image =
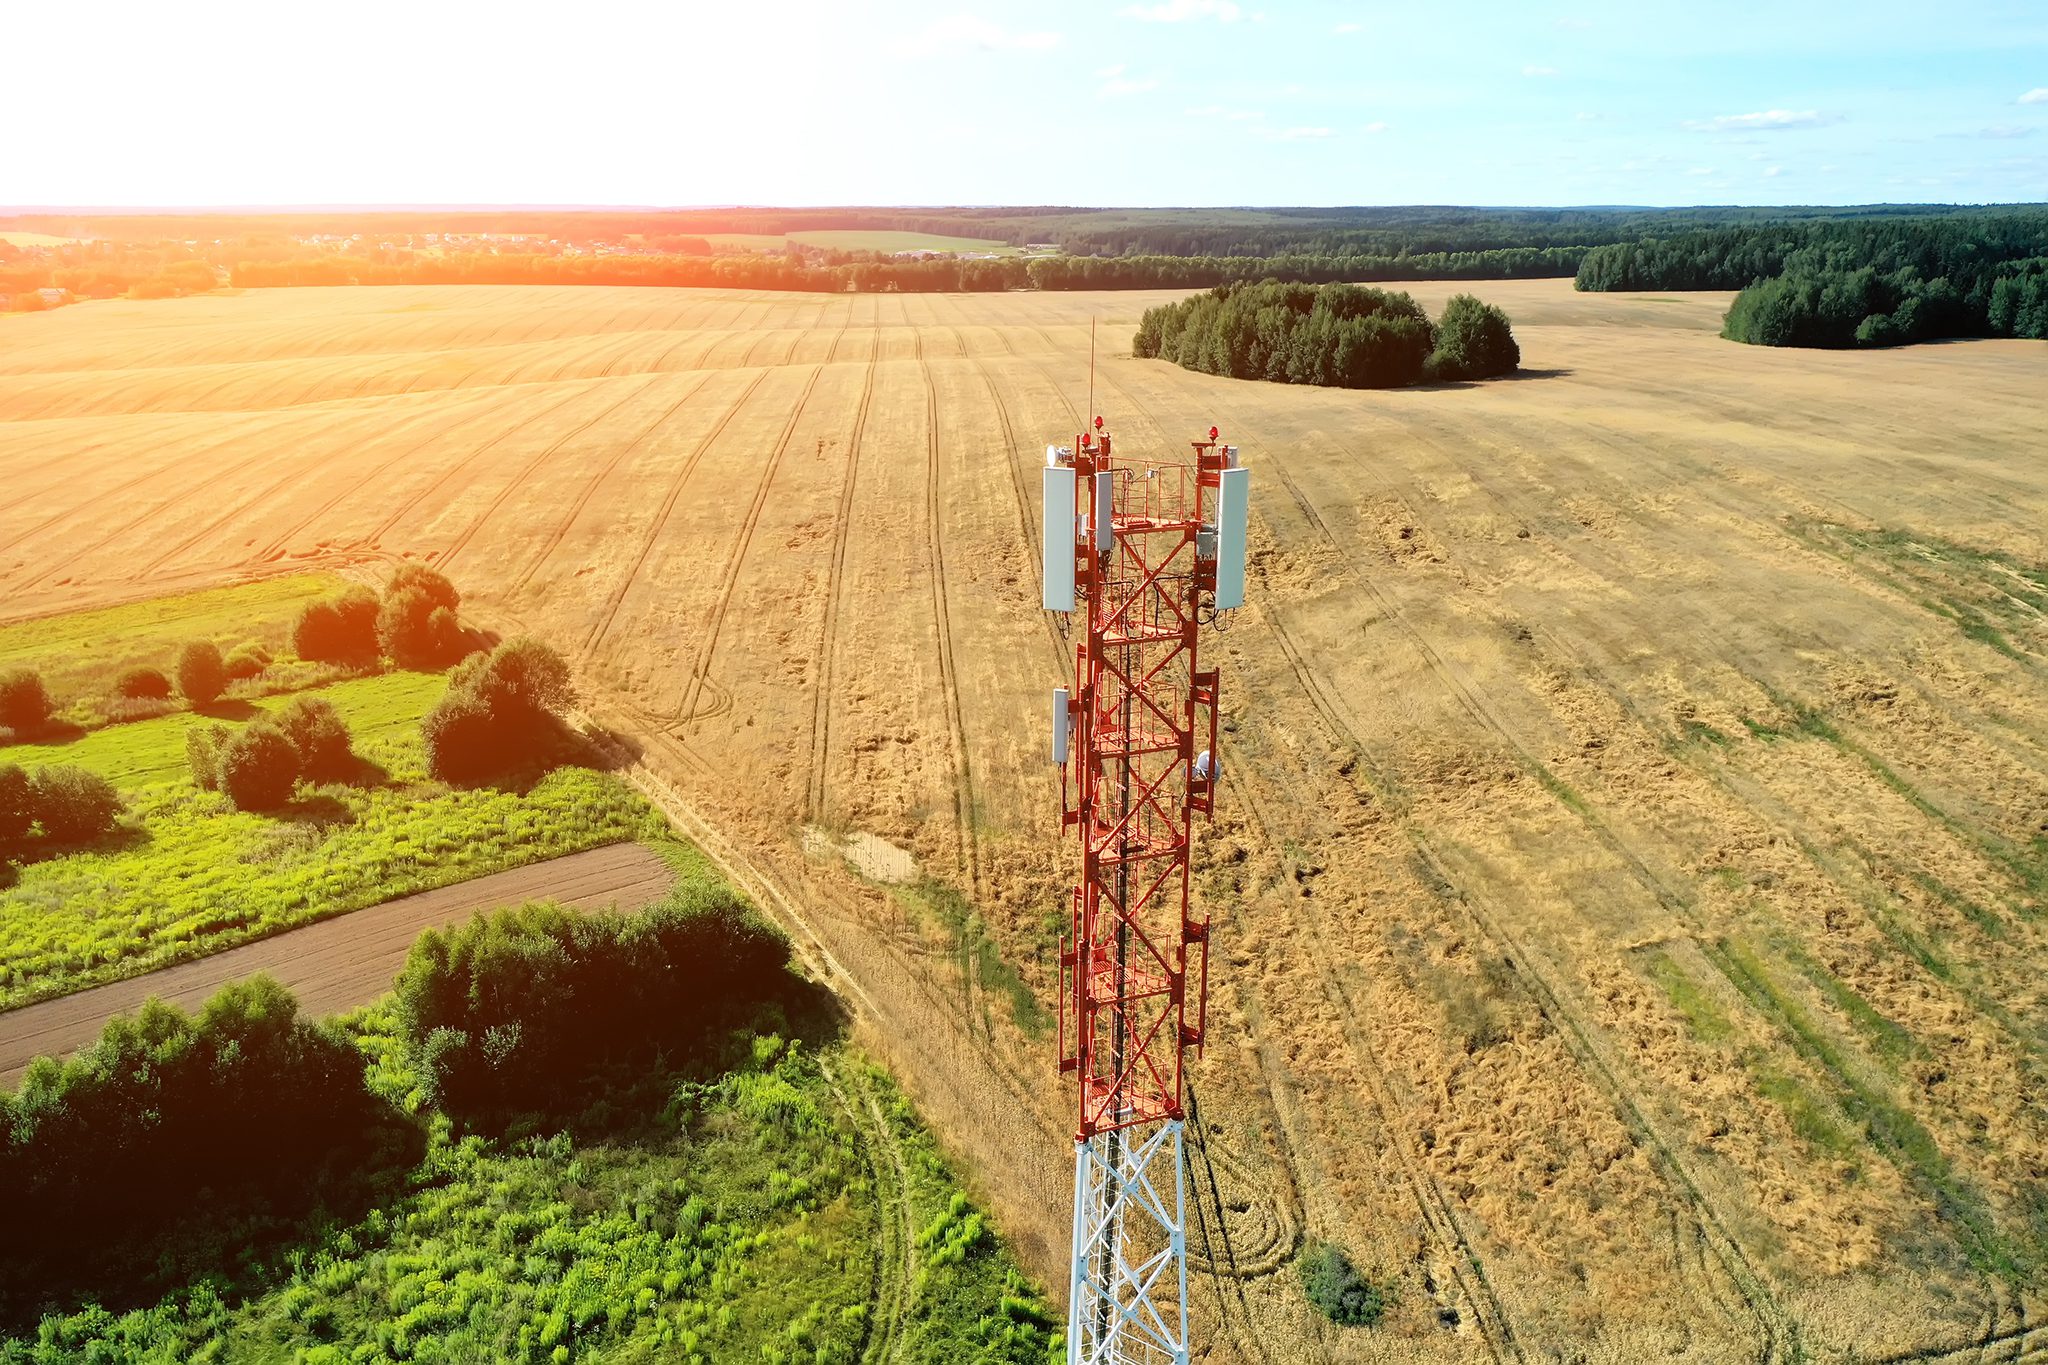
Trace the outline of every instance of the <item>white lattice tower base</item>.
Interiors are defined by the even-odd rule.
[[[1067,1350],[1068,1365],[1187,1365],[1189,1358],[1186,1301],[1186,1253],[1182,1121],[1165,1121],[1147,1137],[1134,1129],[1076,1142],[1075,1210]]]

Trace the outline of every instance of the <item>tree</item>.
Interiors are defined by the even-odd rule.
[[[1487,378],[1513,371],[1519,366],[1520,353],[1505,312],[1470,295],[1458,294],[1448,301],[1437,325],[1437,346],[1428,363],[1431,374],[1446,380]]]
[[[208,641],[195,641],[185,645],[180,653],[177,665],[178,689],[194,708],[207,706],[218,700],[224,691],[228,681],[226,668],[218,647]]]
[[[256,721],[233,733],[219,748],[219,785],[237,808],[246,811],[272,810],[284,804],[290,797],[299,776],[299,752],[281,730],[267,721]]]
[[[432,774],[444,781],[472,781],[535,756],[537,745],[548,735],[554,714],[574,700],[568,663],[552,647],[526,636],[500,643],[491,653],[471,655],[451,673],[448,692],[423,721],[422,733]]]
[[[227,726],[217,724],[209,726],[194,726],[187,731],[186,738],[188,766],[195,785],[204,791],[212,792],[221,790],[221,755],[232,734]]]
[[[57,843],[74,843],[96,838],[113,830],[123,805],[114,788],[100,775],[77,767],[51,767],[38,770],[31,781],[32,805],[45,837]]]
[[[0,765],[0,845],[17,842],[26,838],[35,821],[33,788],[28,774],[18,764]]]
[[[314,781],[342,780],[349,775],[355,763],[350,732],[331,704],[322,698],[299,697],[277,712],[273,722],[290,742],[296,754],[299,775]]]
[[[451,582],[445,576],[423,564],[408,561],[399,565],[385,587],[386,600],[404,591],[415,590],[424,595],[433,608],[445,608],[451,612],[458,612],[460,603],[459,594]]]
[[[18,735],[32,735],[48,724],[52,708],[50,699],[38,672],[25,668],[16,668],[0,673],[0,725]]]
[[[375,594],[360,586],[353,586],[334,596],[314,601],[302,609],[293,627],[293,648],[302,659],[361,667],[375,662],[378,654],[377,620],[380,606]]]
[[[377,637],[382,651],[393,660],[408,667],[436,667],[446,665],[460,649],[460,635],[453,610],[418,586],[404,586],[386,596],[377,619]]]
[[[169,679],[161,670],[144,667],[136,667],[124,671],[117,680],[115,688],[117,697],[132,700],[167,700],[171,693],[171,684]]]

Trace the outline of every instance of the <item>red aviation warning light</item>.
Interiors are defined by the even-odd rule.
[[[1072,448],[1048,447],[1045,475],[1044,606],[1085,613],[1072,686],[1053,693],[1052,759],[1062,767],[1063,827],[1077,832],[1082,868],[1060,957],[1060,1069],[1075,1078],[1077,1163],[1074,1262],[1070,1299],[1070,1362],[1186,1361],[1185,1237],[1181,1219],[1181,1136],[1187,1059],[1205,1039],[1210,925],[1191,909],[1190,860],[1194,819],[1212,814],[1217,783],[1218,673],[1199,665],[1200,629],[1243,602],[1248,474],[1213,426],[1188,463],[1141,463],[1119,459],[1099,416]]]

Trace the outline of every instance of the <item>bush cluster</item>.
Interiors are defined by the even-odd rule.
[[[573,699],[568,665],[554,649],[536,640],[521,637],[501,643],[493,651],[471,655],[451,673],[447,694],[423,720],[422,731],[430,772],[439,779],[454,782],[473,781],[512,769],[535,757],[555,732],[555,715]]]
[[[388,581],[382,597],[359,585],[308,604],[293,623],[293,647],[303,659],[365,668],[385,656],[406,667],[443,668],[459,655],[463,641],[458,619],[459,593],[445,576],[421,564],[402,563]]]
[[[173,1263],[195,1220],[217,1219],[235,1206],[269,1211],[316,1202],[324,1170],[343,1176],[389,1127],[364,1089],[361,1058],[343,1037],[302,1017],[290,992],[267,977],[225,987],[195,1018],[153,999],[133,1016],[113,1019],[95,1045],[66,1063],[38,1059],[13,1095],[0,1094],[0,1188],[7,1191],[9,1236],[0,1239],[0,1321],[16,1322],[40,1309],[43,1299],[106,1283],[131,1295]]]
[[[1256,284],[1225,285],[1207,293],[1145,311],[1132,350],[1140,358],[1164,358],[1192,370],[1235,377],[1352,388],[1395,388],[1428,379],[1483,378],[1513,370],[1520,360],[1505,314],[1468,296],[1457,296],[1446,309],[1443,328],[1436,327],[1410,295],[1345,284],[1288,284],[1269,280]]]
[[[28,668],[13,668],[0,673],[0,727],[18,736],[27,736],[40,731],[48,724],[53,708],[39,673]]]
[[[54,844],[82,843],[113,831],[123,807],[115,788],[96,773],[78,767],[43,767],[31,774],[15,764],[0,766],[0,847],[24,844],[35,832]]]
[[[121,699],[139,701],[166,701],[171,696],[171,681],[161,670],[145,667],[133,667],[120,674],[115,685],[115,695]]]
[[[404,1034],[414,1047],[429,1095],[450,1114],[479,1125],[504,1121],[514,1115],[574,1106],[578,1084],[604,1063],[659,1051],[672,1063],[698,1054],[778,990],[786,975],[788,943],[727,888],[687,887],[666,903],[635,914],[585,914],[555,905],[529,905],[475,917],[460,927],[423,933],[397,981],[397,1007]]]
[[[226,688],[229,678],[225,663],[217,646],[211,642],[199,641],[186,644],[181,650],[176,667],[178,690],[193,707],[205,707],[219,700]]]
[[[187,735],[187,757],[193,780],[203,790],[224,792],[238,809],[250,811],[272,810],[288,802],[301,779],[314,782],[345,780],[356,766],[350,733],[331,703],[321,698],[299,697],[272,714],[235,730],[223,725],[192,729]]]
[[[1373,1284],[1360,1274],[1340,1247],[1330,1243],[1313,1244],[1304,1251],[1298,1266],[1305,1294],[1311,1303],[1333,1322],[1348,1326],[1372,1326],[1382,1320],[1391,1295],[1387,1289]]]

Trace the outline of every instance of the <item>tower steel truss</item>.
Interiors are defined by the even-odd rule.
[[[1214,428],[1186,463],[1139,463],[1114,456],[1111,437],[1089,433],[1048,453],[1047,578],[1065,578],[1056,543],[1061,515],[1072,515],[1072,602],[1086,624],[1076,644],[1074,686],[1055,695],[1055,758],[1062,763],[1063,822],[1079,836],[1082,866],[1061,951],[1060,1067],[1077,1081],[1076,1181],[1067,1350],[1072,1365],[1181,1365],[1188,1360],[1182,1123],[1186,1063],[1205,1038],[1210,925],[1193,913],[1190,896],[1191,833],[1195,817],[1214,812],[1218,674],[1199,665],[1200,629],[1242,600],[1245,479],[1233,448],[1219,444]]]

